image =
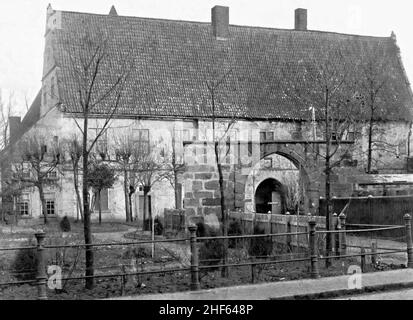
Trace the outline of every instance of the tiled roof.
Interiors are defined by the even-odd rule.
[[[206,84],[207,80],[216,80],[231,70],[218,90],[217,97],[217,115],[224,117],[241,117],[259,119],[308,119],[309,115],[308,106],[294,105],[284,99],[279,84],[282,64],[288,62],[293,73],[300,62],[316,57],[322,60],[326,46],[333,48],[344,48],[350,59],[356,62],[360,60],[366,47],[373,44],[390,53],[391,59],[391,83],[392,91],[388,91],[383,95],[388,97],[386,119],[403,120],[412,118],[413,103],[408,84],[398,57],[398,48],[393,39],[389,37],[370,37],[314,31],[300,31],[229,25],[229,38],[225,40],[218,40],[213,37],[210,23],[191,22],[69,12],[61,13],[62,23],[62,30],[54,30],[55,54],[60,71],[59,78],[59,90],[62,100],[62,110],[69,112],[81,112],[76,102],[77,88],[70,71],[72,63],[67,54],[77,46],[84,35],[86,29],[96,36],[104,34],[110,36],[108,47],[108,61],[104,64],[105,71],[99,80],[99,87],[109,86],[120,65],[128,59],[127,55],[132,51],[135,58],[128,84],[117,113],[121,115],[134,116],[205,117],[211,116],[210,99]],[[106,113],[109,103],[102,103],[95,109],[95,113]]]
[[[21,123],[21,126],[22,134],[32,127],[40,118],[41,98],[41,90],[40,90],[33,101],[32,105],[31,105],[23,119]]]

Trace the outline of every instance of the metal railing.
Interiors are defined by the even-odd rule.
[[[345,215],[339,215],[340,223],[340,227],[336,230],[328,231],[316,229],[316,221],[312,220],[308,222],[308,232],[246,235],[232,236],[200,237],[196,236],[197,228],[194,224],[188,227],[190,238],[147,240],[128,242],[122,242],[91,244],[52,245],[44,246],[45,233],[41,232],[34,234],[38,245],[34,246],[7,248],[0,248],[0,251],[23,250],[36,250],[36,280],[2,282],[0,286],[8,286],[26,284],[33,284],[37,286],[38,291],[37,295],[38,299],[47,299],[47,280],[45,250],[55,248],[84,248],[114,246],[137,245],[152,243],[181,242],[189,241],[191,257],[189,267],[185,267],[134,272],[126,272],[111,274],[97,274],[90,276],[70,276],[62,279],[62,281],[75,280],[80,280],[90,278],[107,278],[132,276],[189,271],[191,280],[190,285],[190,290],[199,290],[201,286],[199,272],[202,270],[230,267],[234,267],[266,265],[285,263],[309,262],[310,272],[312,278],[320,278],[319,264],[319,260],[360,257],[361,268],[364,273],[366,262],[366,256],[371,256],[373,261],[380,255],[385,255],[395,253],[407,253],[407,268],[413,268],[413,251],[411,217],[408,213],[405,216],[405,226],[385,226],[379,229],[377,225],[373,228],[358,230],[346,230]],[[254,260],[250,262],[215,264],[217,265],[204,265],[200,266],[199,259],[199,246],[203,241],[216,240],[273,238],[287,236],[297,236],[300,235],[307,235],[308,239],[308,256],[302,258],[258,261]],[[364,233],[396,229],[400,229],[405,228],[407,249],[405,250],[399,250],[387,249],[383,251],[377,251],[377,247],[368,254],[363,247],[359,254],[349,254],[347,251],[346,235],[350,233]],[[320,256],[317,245],[317,236],[325,234],[332,234],[337,236],[338,240],[338,245],[334,255]]]

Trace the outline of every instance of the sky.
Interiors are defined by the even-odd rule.
[[[119,15],[210,22],[210,9],[216,5],[229,6],[230,24],[293,29],[294,25],[294,9],[305,7],[308,11],[308,29],[374,36],[390,36],[391,32],[395,32],[408,78],[413,80],[413,41],[411,41],[411,31],[413,27],[412,11],[413,5],[412,1],[400,0],[385,1],[380,0],[224,0],[72,0],[0,0],[0,89],[4,100],[12,94],[15,107],[12,111],[13,115],[24,115],[26,108],[25,100],[30,105],[41,86],[46,10],[49,2],[55,10],[61,10],[107,14],[114,4]]]

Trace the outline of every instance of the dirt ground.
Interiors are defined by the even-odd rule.
[[[163,293],[189,290],[190,284],[190,271],[177,272],[137,276],[128,276],[122,281],[121,277],[116,277],[96,279],[94,289],[90,290],[84,289],[84,280],[71,280],[63,283],[63,290],[47,290],[48,299],[60,300],[81,299],[99,299],[127,295],[134,295],[154,293]],[[95,274],[116,274],[124,272],[128,273],[151,270],[162,270],[175,268],[188,267],[190,259],[189,243],[164,243],[156,245],[154,258],[152,258],[152,249],[151,244],[128,246],[114,246],[95,248]],[[222,278],[220,270],[200,270],[200,276],[201,288],[205,289],[210,288],[255,283],[293,280],[310,277],[309,261],[275,264],[263,266],[257,266],[252,270],[251,266],[231,267],[229,278]],[[84,275],[84,251],[77,249],[48,249],[48,264],[59,264],[63,269],[63,277]],[[151,238],[148,234],[141,233],[133,240],[125,238],[124,234],[130,234],[134,228],[128,225],[112,226],[115,231],[111,231],[111,225],[101,226],[100,232],[93,233],[94,243],[121,242]],[[0,286],[0,299],[35,299],[37,295],[37,287],[26,284],[18,286]],[[322,259],[319,264],[321,277],[347,274],[348,266],[361,263],[359,259],[352,259],[334,260],[332,266],[326,269]],[[48,234],[54,234],[54,240],[48,240],[52,243],[63,244],[83,243],[83,238],[79,228],[72,228],[72,232],[63,238],[61,234],[55,230],[49,230]],[[13,254],[3,252],[1,256],[0,269],[0,282],[16,281],[15,277],[9,273],[13,258]],[[0,238],[0,246],[25,243],[24,233],[19,234],[15,233],[11,238],[7,237]],[[234,263],[247,261],[247,254],[241,250],[230,249],[230,262]],[[390,265],[382,264],[374,266],[368,264],[366,272],[394,269],[402,267],[399,265]],[[270,260],[283,260],[290,258],[299,258],[302,253],[297,252],[292,255],[281,254]],[[134,265],[133,260],[138,263]]]

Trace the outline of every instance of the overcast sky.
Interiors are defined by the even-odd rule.
[[[225,5],[230,7],[230,24],[272,27],[290,29],[294,27],[294,9],[299,7],[308,9],[308,29],[377,36],[390,36],[392,30],[396,33],[398,45],[400,46],[403,60],[409,79],[413,80],[413,43],[411,33],[413,29],[412,7],[411,1],[401,0],[384,1],[360,0],[220,0],[89,0],[0,0],[0,87],[4,97],[10,92],[14,92],[19,107],[14,110],[14,114],[23,115],[25,111],[23,96],[27,96],[30,104],[41,86],[46,9],[49,2],[55,10],[63,10],[107,14],[112,4],[115,6],[119,15],[173,19],[210,22],[210,9],[215,5]]]

